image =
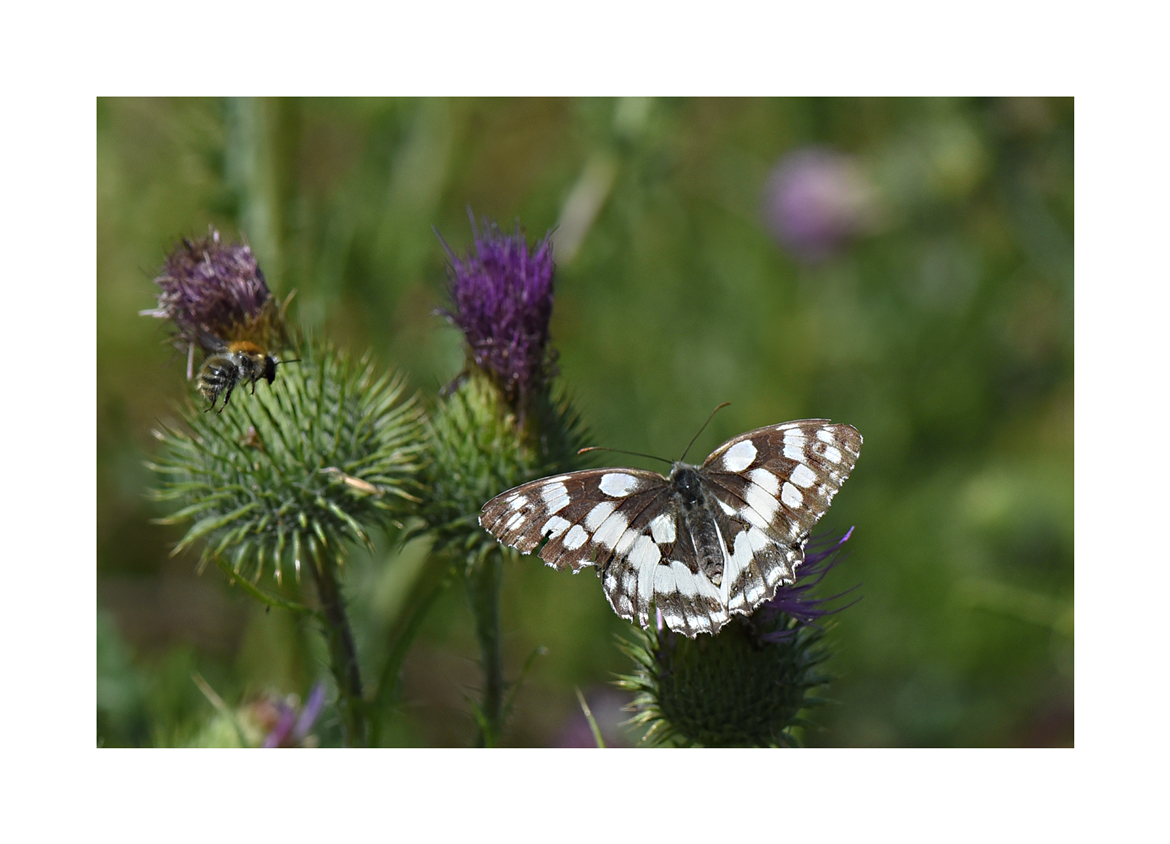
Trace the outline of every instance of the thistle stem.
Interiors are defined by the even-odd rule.
[[[335,574],[335,566],[312,561],[309,566],[314,576],[325,624],[324,631],[328,642],[331,660],[331,668],[338,687],[346,744],[351,747],[364,746],[367,742],[366,712],[362,698],[362,687],[355,645]]]
[[[380,677],[373,701],[373,707],[377,714],[371,725],[371,745],[380,747],[383,711],[398,701],[400,692],[401,670],[407,654],[429,611],[450,584],[453,573],[449,566],[438,567],[434,565],[432,573],[425,577],[419,587],[412,591],[406,616],[391,639],[392,644]]]
[[[502,730],[503,698],[504,688],[500,633],[500,593],[503,556],[494,548],[467,574],[465,582],[480,646],[484,678],[483,695],[479,713],[480,727],[477,746],[496,746]]]

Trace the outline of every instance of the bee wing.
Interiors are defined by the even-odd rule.
[[[199,345],[209,354],[224,351],[228,348],[225,340],[200,327],[198,334]]]

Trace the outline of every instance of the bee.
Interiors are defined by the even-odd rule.
[[[225,342],[204,332],[200,340],[209,351],[198,373],[197,387],[202,396],[210,402],[205,411],[212,410],[222,393],[223,401],[217,414],[225,408],[235,387],[241,384],[250,385],[254,395],[256,382],[264,378],[271,386],[276,376],[276,368],[279,364],[295,362],[299,359],[281,361],[256,343],[245,340]]]

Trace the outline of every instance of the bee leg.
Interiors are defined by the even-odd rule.
[[[227,388],[223,403],[217,413],[222,413],[222,410],[225,409],[230,399],[230,396],[234,388],[234,384],[229,384]]]

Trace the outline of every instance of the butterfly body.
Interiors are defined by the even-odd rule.
[[[583,470],[536,480],[498,495],[484,506],[479,523],[501,542],[530,554],[545,540],[539,554],[550,566],[578,571],[585,565],[597,566],[608,600],[619,615],[648,627],[656,608],[669,628],[692,637],[701,632],[716,633],[735,613],[748,614],[795,578],[812,526],[822,516],[856,462],[862,439],[855,427],[818,420],[803,420],[762,428],[739,435],[720,446],[699,466],[675,462],[669,475],[627,468]]]

